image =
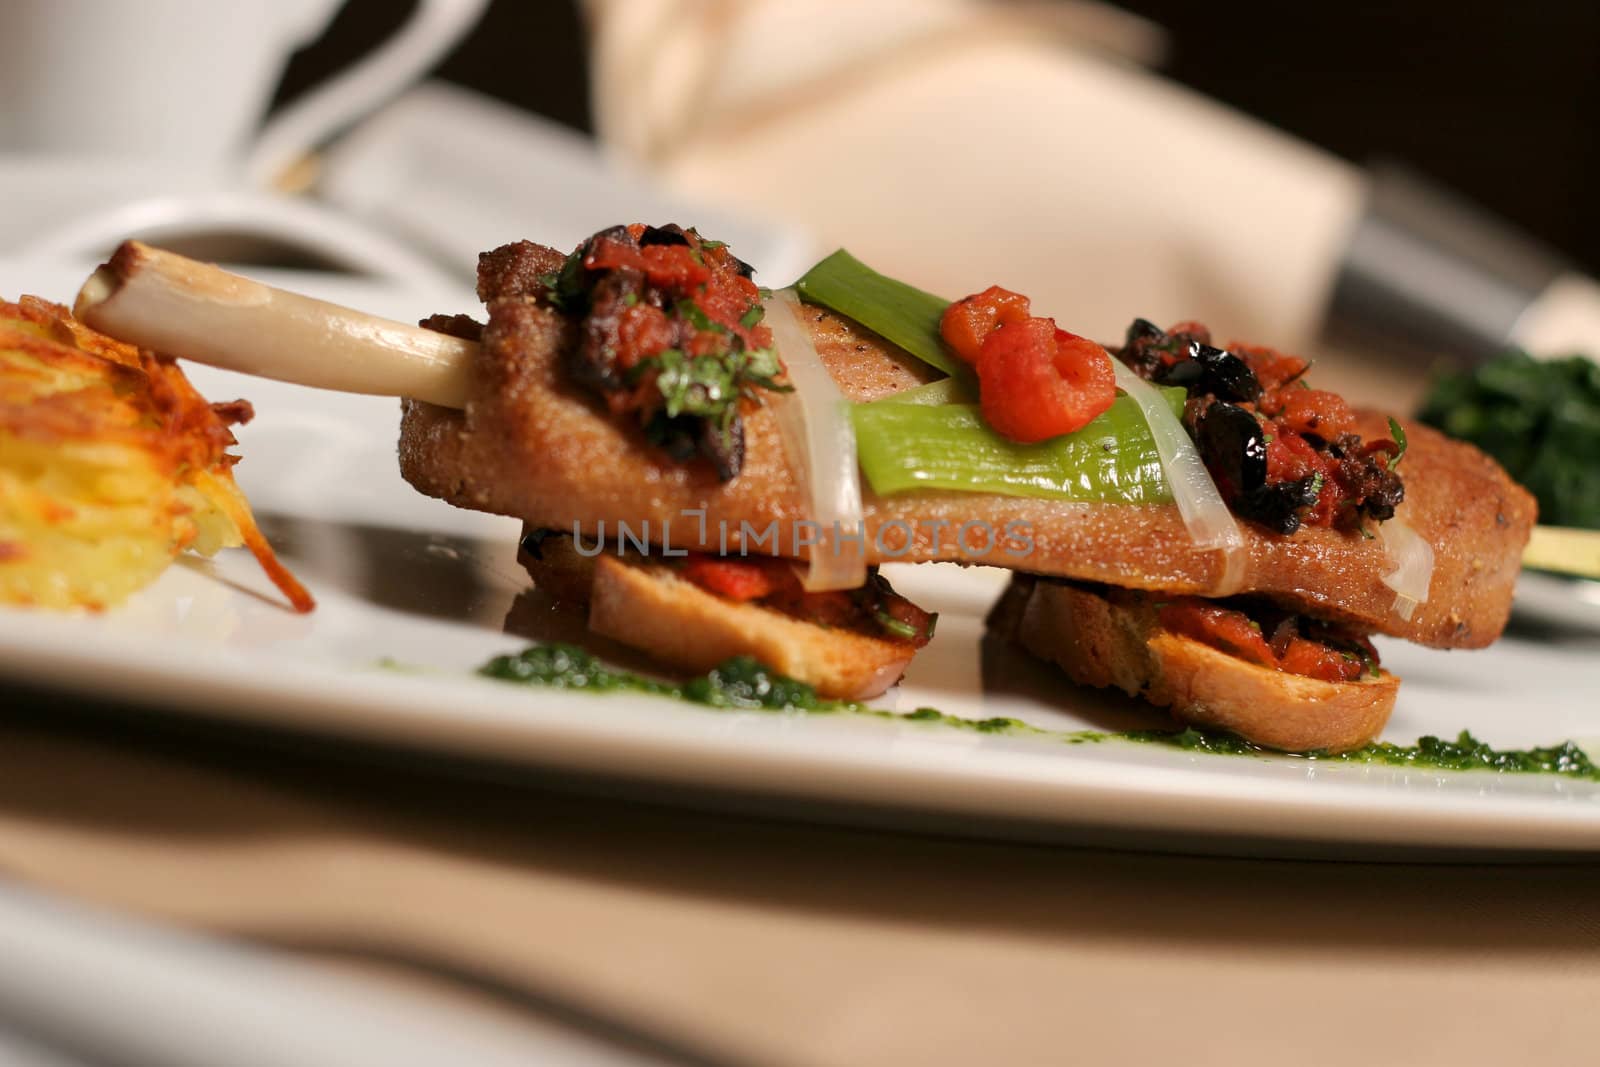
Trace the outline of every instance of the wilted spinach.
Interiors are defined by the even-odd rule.
[[[1469,441],[1496,458],[1513,478],[1528,488],[1538,499],[1540,523],[1600,529],[1600,364],[1581,356],[1539,361],[1522,352],[1510,352],[1471,371],[1442,375],[1434,381],[1418,418],[1453,437]]]

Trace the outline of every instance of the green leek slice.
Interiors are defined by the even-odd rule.
[[[1037,444],[1023,445],[1004,438],[989,427],[975,404],[892,402],[894,398],[852,406],[860,465],[874,491],[881,495],[920,489],[937,489],[1092,502],[1159,504],[1173,501],[1152,434],[1136,402],[1120,393],[1111,407],[1081,430]],[[1186,392],[1179,387],[1161,390],[1175,412],[1182,409]]]
[[[916,489],[942,489],[1093,502],[1170,503],[1173,499],[1150,428],[1136,401],[1121,392],[1110,409],[1079,431],[1031,446],[1013,442],[991,430],[972,401],[978,390],[971,370],[947,351],[940,336],[940,321],[949,301],[881,274],[841,248],[818,263],[795,284],[802,296],[871,329],[924,362],[951,377],[852,407],[860,464],[874,491],[882,495]],[[1161,390],[1176,415],[1181,412],[1186,392],[1176,388]]]
[[[969,378],[971,371],[945,349],[940,333],[940,320],[949,301],[879,273],[862,263],[842,248],[813,266],[795,285],[805,299],[829,308],[879,334],[917,358],[951,376]]]

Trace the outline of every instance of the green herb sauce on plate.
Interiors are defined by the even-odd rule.
[[[503,681],[554,688],[607,692],[626,691],[674,698],[711,708],[799,713],[841,713],[966,729],[982,733],[1041,737],[1071,744],[1119,741],[1162,745],[1192,751],[1231,756],[1273,756],[1335,762],[1404,766],[1436,770],[1487,770],[1504,773],[1540,773],[1600,782],[1600,770],[1574,742],[1527,749],[1493,749],[1463,730],[1453,741],[1427,735],[1409,747],[1378,741],[1345,753],[1312,752],[1290,756],[1265,749],[1229,733],[1187,729],[1171,731],[1053,731],[1010,718],[967,719],[927,707],[908,712],[892,712],[856,702],[820,698],[810,686],[766,668],[750,657],[737,657],[678,685],[606,666],[582,648],[556,643],[532,646],[519,653],[496,657],[478,670],[481,675]]]

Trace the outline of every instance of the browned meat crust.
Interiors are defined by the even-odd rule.
[[[573,328],[556,313],[517,298],[492,301],[475,397],[463,413],[407,401],[399,445],[401,472],[418,490],[461,506],[519,517],[537,526],[589,532],[625,519],[636,531],[643,520],[658,543],[669,526],[673,546],[711,551],[739,546],[741,521],[756,531],[806,517],[771,411],[758,407],[745,416],[746,458],[742,475],[724,486],[704,463],[678,464],[647,445],[636,430],[613,421],[560,374],[560,351],[573,340]],[[1327,529],[1305,529],[1285,538],[1245,522],[1248,562],[1239,591],[1266,595],[1294,609],[1439,647],[1481,647],[1495,640],[1505,625],[1520,557],[1536,513],[1533,500],[1488,456],[1407,421],[1410,449],[1403,463],[1407,498],[1397,513],[1434,546],[1436,561],[1429,598],[1407,622],[1392,614],[1393,594],[1380,580],[1390,568],[1381,542]],[[959,560],[1142,589],[1215,596],[1223,575],[1220,554],[1195,550],[1174,507],[1100,505],[942,492],[877,497],[868,491],[864,505],[872,561]],[[926,377],[920,365],[876,336],[820,309],[811,309],[812,327],[822,357],[849,399],[869,400],[915,385]],[[1027,524],[1034,546],[1026,556],[962,552],[952,531],[976,518],[998,531],[1013,522]],[[1362,413],[1362,436],[1387,436],[1387,423],[1378,413]],[[683,515],[688,509],[705,509],[704,525]],[[719,522],[729,530],[728,546],[718,545]],[[906,525],[917,534],[901,552]],[[871,544],[881,529],[887,553]]]
[[[521,240],[480,254],[477,278],[477,294],[479,299],[487,304],[503,298],[511,298],[534,293],[541,285],[540,276],[559,270],[567,257],[552,248]]]
[[[435,314],[419,321],[419,325],[426,329],[475,342],[482,338],[483,324],[470,316],[463,314],[446,315],[442,314]]]

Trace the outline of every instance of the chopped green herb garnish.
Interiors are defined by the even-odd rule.
[[[726,334],[728,329],[715,321],[692,299],[678,300],[674,307],[676,314],[687,321],[698,330]]]
[[[684,415],[697,416],[725,422],[736,413],[739,397],[748,389],[759,388],[780,392],[792,391],[792,386],[776,381],[780,368],[776,353],[770,347],[691,357],[677,349],[668,349],[641,361],[629,370],[629,380],[637,383],[650,369],[657,372],[656,386],[663,398],[663,409],[669,418]]]
[[[887,632],[907,640],[913,640],[921,636],[915,627],[905,621],[897,619],[882,611],[874,612],[874,620]]]
[[[586,241],[567,257],[561,268],[554,272],[548,272],[539,276],[539,282],[543,289],[546,301],[562,311],[577,314],[587,309],[588,296],[585,288],[583,260],[590,243]]]
[[[1406,452],[1408,445],[1407,439],[1404,429],[1392,415],[1388,420],[1391,435],[1397,446],[1397,453],[1388,461],[1388,469],[1392,471],[1396,468]]]

